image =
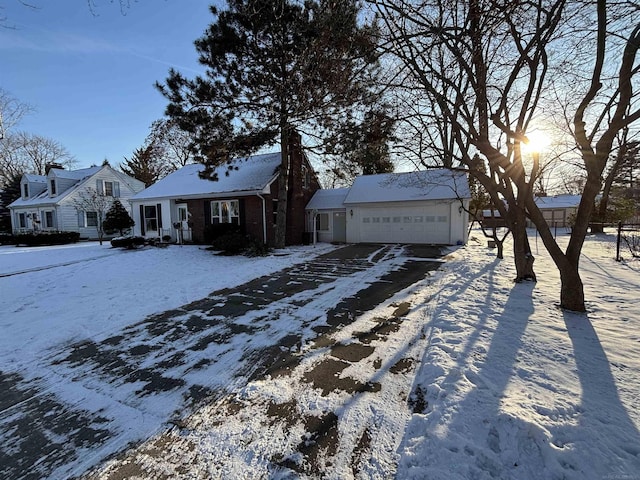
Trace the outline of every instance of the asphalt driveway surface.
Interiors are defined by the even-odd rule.
[[[100,341],[87,341],[65,346],[48,357],[50,377],[27,381],[8,369],[0,372],[0,477],[15,479],[65,478],[84,475],[93,478],[172,478],[178,475],[206,478],[213,470],[191,470],[183,465],[172,472],[154,470],[154,459],[165,458],[183,431],[195,431],[199,424],[213,422],[214,426],[243,411],[253,417],[251,402],[239,401],[238,392],[250,382],[296,375],[297,382],[326,396],[335,392],[350,395],[381,391],[381,378],[357,379],[343,372],[367,358],[375,367],[374,350],[398,330],[411,304],[396,305],[385,318],[377,318],[370,329],[354,332],[349,342],[337,340],[336,334],[397,293],[422,280],[441,263],[427,260],[441,256],[438,247],[361,245],[342,247],[304,264],[257,279],[233,289],[215,292],[202,300],[148,318]],[[327,459],[343,450],[338,439],[339,416],[330,410],[321,415],[300,415],[294,401],[268,404],[262,408],[271,425],[303,428],[308,440],[292,439],[292,448],[297,454],[270,457],[270,468],[295,474],[316,475],[332,463]],[[372,441],[371,429],[364,429],[350,448],[354,474],[367,466],[362,461]],[[77,395],[62,399],[49,387],[57,381],[77,385]],[[387,369],[395,374],[411,370],[411,359],[400,357]],[[301,366],[308,357],[321,352],[323,356],[308,367]],[[107,467],[99,466],[106,458],[112,458]],[[188,452],[190,439],[183,446]]]

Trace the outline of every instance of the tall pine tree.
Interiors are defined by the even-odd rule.
[[[288,170],[288,140],[291,133],[312,126],[315,132],[332,131],[339,127],[339,122],[362,103],[370,102],[377,63],[375,43],[375,28],[361,24],[359,6],[355,0],[332,1],[326,0],[229,0],[226,11],[211,7],[215,20],[195,43],[200,62],[207,70],[206,75],[188,79],[172,69],[166,84],[157,86],[170,102],[166,113],[182,127],[193,135],[197,145],[196,160],[206,164],[204,175],[212,178],[214,169],[235,157],[250,154],[265,146],[279,143],[281,151],[276,236],[276,247],[285,246]]]

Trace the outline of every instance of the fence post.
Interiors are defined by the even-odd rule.
[[[616,254],[616,261],[619,262],[621,261],[620,252],[621,238],[622,226],[622,222],[620,221],[619,220],[618,225],[617,241]]]

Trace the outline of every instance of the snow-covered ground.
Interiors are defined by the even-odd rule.
[[[538,283],[513,284],[514,271],[507,246],[507,259],[499,262],[476,231],[466,247],[452,249],[440,270],[399,292],[333,337],[332,341],[351,346],[357,336],[383,318],[402,317],[403,321],[386,338],[376,337],[371,343],[373,355],[351,363],[336,375],[379,387],[348,394],[344,391],[324,392],[311,377],[328,364],[328,353],[309,342],[299,347],[300,363],[286,375],[258,379],[238,387],[232,399],[194,413],[183,428],[159,433],[125,459],[145,459],[156,473],[180,472],[193,478],[225,478],[278,475],[288,479],[286,467],[297,463],[301,439],[314,440],[295,418],[329,420],[329,439],[338,445],[319,452],[332,458],[316,459],[328,478],[374,478],[457,479],[640,479],[640,261],[615,262],[614,235],[589,236],[585,244],[581,270],[586,292],[588,314],[567,313],[558,308],[559,277],[540,240],[532,233]],[[57,346],[85,339],[103,339],[150,314],[174,308],[218,290],[314,257],[335,247],[327,246],[286,249],[286,255],[257,259],[215,257],[196,247],[175,247],[128,252],[88,243],[75,246],[34,249],[0,247],[0,370],[20,371],[27,379],[46,375],[37,359]],[[336,306],[325,300],[355,294],[354,285],[367,279],[356,276],[320,288],[333,293],[322,302],[309,298],[304,311],[318,315]],[[398,267],[399,263],[391,258],[379,263],[377,276]],[[97,477],[106,479],[122,460],[115,459]],[[33,272],[7,276],[2,274],[29,270]],[[280,423],[268,414],[279,411]],[[274,471],[273,458],[282,460]]]
[[[511,261],[497,261],[482,244],[471,240],[468,246],[454,253],[437,283],[424,290],[435,302],[427,329],[429,340],[414,385],[424,393],[425,412],[412,415],[400,447],[398,478],[461,479],[479,478],[550,479],[640,479],[640,261],[615,262],[615,235],[588,236],[581,262],[581,274],[585,286],[588,314],[577,314],[559,310],[559,276],[541,241],[531,232],[538,282],[513,285],[514,269]],[[561,246],[569,243],[567,235],[557,238]]]
[[[292,247],[270,256],[257,258],[216,256],[202,247],[188,245],[136,250],[113,249],[107,241],[101,246],[96,241],[69,245],[45,247],[28,247],[0,246],[0,332],[0,365],[16,362],[36,366],[31,360],[58,344],[103,337],[142,320],[148,315],[165,311],[202,298],[219,289],[232,287],[303,261],[335,247],[327,244],[319,244],[315,247]]]

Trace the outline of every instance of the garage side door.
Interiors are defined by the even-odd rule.
[[[360,237],[362,242],[383,243],[427,243],[446,244],[450,243],[450,228],[449,205],[445,204],[427,206],[362,207],[360,211],[360,223],[361,233]]]

